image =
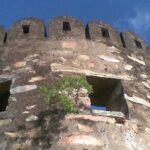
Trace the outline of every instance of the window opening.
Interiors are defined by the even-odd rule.
[[[89,96],[91,101],[91,109],[101,110],[108,111],[114,111],[123,112],[127,117],[128,115],[128,108],[127,103],[124,97],[124,92],[123,87],[121,83],[121,80],[118,79],[106,78],[91,76],[87,76],[87,80],[90,85],[92,85],[93,89],[93,94],[92,92]]]
[[[141,44],[138,40],[134,40],[137,48],[138,48],[142,49],[142,45]]]
[[[104,28],[101,28],[101,32],[103,37],[108,38],[110,38],[108,30]]]
[[[28,34],[29,32],[30,26],[28,25],[22,25],[23,32],[24,34]]]
[[[66,31],[71,31],[71,27],[69,22],[63,22],[63,30]]]

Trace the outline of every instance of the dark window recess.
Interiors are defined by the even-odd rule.
[[[91,39],[90,35],[89,26],[87,25],[85,30],[86,36],[87,39]]]
[[[120,36],[123,47],[126,48],[125,39],[124,41],[123,33],[120,33]]]
[[[71,27],[69,22],[63,22],[63,30],[66,31],[71,31]]]
[[[23,32],[24,34],[28,34],[29,32],[30,26],[28,25],[22,25]]]
[[[9,81],[0,82],[0,112],[6,111],[6,107],[8,106],[8,101],[10,94],[10,90],[11,80],[7,80]]]
[[[101,28],[101,32],[103,37],[108,38],[110,38],[108,30],[104,28]]]
[[[8,42],[7,41],[7,33],[5,33],[3,44],[4,43]]]
[[[128,119],[128,108],[127,103],[124,97],[124,91],[123,87],[121,83],[121,80],[108,78],[103,78],[91,76],[87,76],[87,80],[90,85],[92,85],[93,89],[93,94],[92,92],[89,96],[91,100],[91,109],[96,109],[100,110],[113,111],[123,112]]]
[[[138,40],[134,40],[137,48],[138,48],[142,49],[142,45],[141,44]]]
[[[46,28],[46,26],[44,32],[45,30],[44,35],[46,38],[48,37]]]

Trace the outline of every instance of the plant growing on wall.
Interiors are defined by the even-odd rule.
[[[89,95],[92,91],[92,86],[87,82],[86,77],[85,75],[75,76],[69,76],[65,75],[67,76],[63,76],[60,80],[56,81],[55,82],[48,86],[44,86],[40,87],[40,90],[43,96],[43,101],[44,99],[45,104],[52,104],[52,103],[57,101],[61,107],[66,113],[74,112],[78,109],[77,108],[79,97],[79,92],[81,88],[85,88]],[[74,100],[73,100],[68,97],[73,96],[74,96]]]

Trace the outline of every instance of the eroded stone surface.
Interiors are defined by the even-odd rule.
[[[33,90],[35,90],[37,87],[37,85],[25,85],[23,86],[19,86],[10,90],[11,94],[15,94],[19,93],[26,92]]]
[[[12,122],[12,120],[10,119],[0,119],[0,126],[6,125]]]

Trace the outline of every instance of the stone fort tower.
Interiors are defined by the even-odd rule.
[[[43,116],[48,109],[43,102],[41,95],[37,88],[44,84],[51,84],[54,78],[58,78],[63,74],[85,74],[89,83],[93,86],[94,91],[94,95],[91,99],[91,104],[98,106],[102,105],[106,107],[106,112],[94,112],[88,115],[88,119],[85,119],[86,115],[80,116],[85,122],[77,121],[84,126],[83,132],[79,126],[79,129],[74,128],[77,123],[74,119],[65,119],[68,129],[67,133],[75,136],[73,139],[79,137],[85,141],[89,138],[89,143],[84,145],[80,144],[74,145],[79,149],[97,149],[102,148],[108,150],[122,149],[126,150],[131,149],[141,149],[148,150],[150,147],[150,117],[149,119],[150,111],[150,49],[143,39],[138,36],[134,33],[126,31],[120,33],[113,27],[101,21],[89,21],[85,28],[81,21],[72,17],[66,16],[56,17],[48,22],[48,32],[45,27],[45,23],[41,20],[33,17],[23,19],[16,22],[9,28],[8,32],[5,31],[4,27],[0,26],[0,132],[3,136],[0,140],[0,149],[15,149],[19,148],[26,149],[66,149],[66,144],[69,149],[75,149],[73,143],[64,143],[65,139],[70,140],[65,131],[56,135],[64,137],[60,140],[51,137],[51,131],[45,124],[53,125],[53,120],[47,122],[47,116]],[[84,130],[90,122],[95,122],[91,128],[90,132],[85,132]],[[91,139],[97,142],[95,145],[89,144]],[[57,118],[56,112],[50,112]],[[99,121],[94,121],[95,114]],[[74,135],[74,131],[78,133],[78,137]],[[100,132],[102,128],[104,132]],[[13,139],[17,139],[14,143]],[[100,141],[96,139],[101,139]]]

